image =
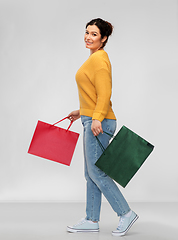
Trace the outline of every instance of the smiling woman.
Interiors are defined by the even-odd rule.
[[[103,48],[106,44],[108,40],[108,37],[112,34],[113,28],[113,26],[108,22],[98,18],[98,19],[91,20],[91,21],[86,24],[86,31],[84,36],[84,40],[86,44],[86,48],[89,48],[91,54]]]
[[[83,139],[84,147],[85,176],[87,183],[86,218],[74,226],[68,226],[66,231],[73,232],[99,232],[99,226],[98,222],[100,218],[101,198],[101,194],[103,193],[113,209],[120,217],[118,229],[112,232],[113,235],[119,236],[124,235],[138,218],[137,214],[133,212],[117,186],[112,179],[108,176],[95,165],[96,162],[101,155],[102,151],[96,137],[97,135],[102,145],[106,148],[108,145],[112,134],[113,136],[116,128],[116,118],[112,108],[112,104],[110,100],[112,91],[112,83],[111,64],[108,55],[103,49],[107,42],[109,37],[112,33],[113,28],[111,24],[99,18],[91,21],[86,25],[86,31],[84,37],[86,48],[90,49],[90,56],[79,69],[76,74],[76,80],[78,88],[80,105],[80,110],[73,111],[67,116],[71,121],[75,121],[81,117],[81,119],[84,129]],[[108,132],[110,134],[101,134],[104,132]]]
[[[89,25],[86,30],[85,37],[84,35],[84,40],[86,44],[86,48],[89,48],[91,54],[95,52],[101,48],[102,48],[103,44],[107,38],[106,35],[102,40],[100,32],[97,26],[95,25],[89,26],[91,25]]]

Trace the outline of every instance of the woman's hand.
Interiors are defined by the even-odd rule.
[[[76,111],[73,111],[67,116],[70,121],[74,121],[80,118],[80,114],[79,110],[74,110]]]
[[[100,132],[103,133],[101,122],[99,120],[95,120],[95,118],[92,122],[91,129],[94,135],[94,136],[98,136]]]

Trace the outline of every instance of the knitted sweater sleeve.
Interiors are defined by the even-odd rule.
[[[109,71],[105,68],[101,68],[96,72],[94,80],[97,97],[96,107],[95,107],[92,118],[93,119],[99,120],[101,123],[105,116],[107,115],[110,104],[111,93],[112,85],[111,75]]]

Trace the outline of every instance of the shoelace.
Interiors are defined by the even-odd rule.
[[[116,229],[121,230],[124,222],[124,217],[121,217],[119,221],[118,228]]]
[[[82,219],[81,221],[74,225],[74,227],[76,227],[80,225],[81,225],[86,222],[86,219]]]

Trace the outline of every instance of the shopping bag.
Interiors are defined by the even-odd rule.
[[[78,133],[69,130],[73,122],[71,121],[70,125],[69,125],[68,129],[65,129],[55,126],[58,123],[66,119],[67,119],[67,117],[52,125],[41,121],[38,121],[37,125],[30,144],[28,151],[28,153],[44,158],[50,160],[70,166],[70,165],[72,158],[77,142],[79,135]]]
[[[150,154],[153,150],[154,146],[138,135],[129,129],[127,127],[123,126],[113,139],[105,150],[102,145],[98,138],[97,138],[102,149],[103,149],[103,153],[100,157],[95,164],[98,167],[123,187],[127,187],[126,186],[136,173]],[[108,134],[107,132],[104,133]]]

